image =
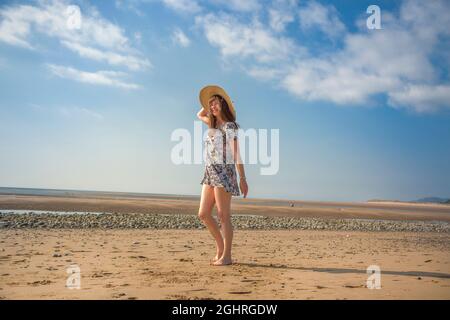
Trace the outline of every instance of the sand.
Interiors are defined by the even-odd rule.
[[[310,231],[300,230],[235,230],[233,258],[235,263],[230,266],[209,266],[209,259],[215,254],[212,240],[206,230],[101,230],[89,229],[68,230],[13,229],[0,231],[0,298],[5,299],[450,299],[450,235],[439,233]],[[370,265],[378,265],[381,270],[381,289],[370,289],[366,287],[367,274],[365,269]],[[80,267],[80,289],[70,289],[66,288],[67,269],[72,263]]]
[[[299,230],[262,230],[236,229],[233,248],[234,265],[229,266],[210,266],[209,261],[215,254],[213,241],[206,229],[177,229],[85,228],[65,229],[61,226],[49,230],[46,226],[30,229],[30,223],[16,228],[0,228],[0,299],[450,299],[450,232],[440,232],[379,231]],[[233,199],[231,212],[235,215],[305,218],[336,219],[368,219],[375,224],[381,219],[396,221],[413,221],[432,223],[439,221],[444,224],[450,222],[450,206],[429,204],[325,202],[252,199]],[[108,212],[114,214],[132,214],[197,215],[199,199],[195,197],[157,196],[103,193],[80,193],[73,192],[56,195],[23,195],[6,194],[0,195],[0,209],[22,209],[31,210]],[[381,271],[381,289],[370,289],[365,285],[368,275],[366,270],[369,265],[378,265]],[[67,268],[75,265],[80,269],[80,289],[66,288]]]
[[[233,198],[232,207],[233,214],[246,214],[268,216],[303,217],[343,219],[352,218],[402,220],[412,220],[431,221],[436,220],[450,222],[450,205],[422,204],[341,202],[330,202],[298,201]],[[200,200],[194,197],[184,198],[155,196],[151,197],[134,197],[122,195],[100,196],[58,196],[14,195],[0,195],[0,209],[19,209],[65,211],[75,211],[133,213],[189,214],[197,215]]]

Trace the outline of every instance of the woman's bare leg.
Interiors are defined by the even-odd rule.
[[[202,190],[199,210],[198,215],[204,224],[208,229],[216,242],[216,257],[212,260],[216,261],[222,256],[224,248],[224,244],[222,236],[218,225],[216,221],[212,216],[212,211],[215,201],[214,187],[204,184]]]
[[[224,239],[224,248],[223,253],[219,260],[218,260],[212,264],[216,265],[226,265],[232,263],[231,256],[231,252],[233,233],[233,229],[231,221],[231,197],[233,196],[222,187],[214,187],[214,191],[215,199],[217,207],[218,215],[220,219],[221,223],[222,232]]]

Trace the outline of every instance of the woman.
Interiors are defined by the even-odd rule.
[[[231,251],[233,232],[231,221],[231,197],[240,195],[236,175],[236,166],[238,170],[240,179],[239,185],[245,199],[248,192],[248,186],[246,180],[244,168],[239,153],[236,118],[233,102],[222,88],[215,86],[206,86],[200,92],[200,101],[203,108],[198,112],[197,117],[208,125],[208,135],[205,142],[206,150],[206,163],[204,176],[201,182],[202,188],[199,212],[199,217],[211,233],[216,242],[216,256],[212,259],[211,264],[217,266],[232,264]],[[221,224],[222,234],[216,221],[212,216],[212,210],[215,203],[217,207],[217,214]]]

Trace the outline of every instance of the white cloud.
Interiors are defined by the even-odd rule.
[[[133,12],[139,16],[141,16],[141,17],[145,15],[143,11],[139,9],[139,5],[142,0],[115,0],[115,7],[118,9],[124,10],[128,10]]]
[[[314,28],[317,28],[328,36],[333,38],[337,36],[341,35],[345,32],[346,28],[339,18],[338,13],[334,6],[330,5],[323,5],[315,1],[306,2],[306,6],[303,6],[299,11],[299,17],[300,25],[303,30],[308,31]]]
[[[23,43],[32,48],[29,38],[32,30],[53,37],[70,41],[76,41],[82,43],[95,43],[100,46],[106,48],[113,48],[119,50],[125,50],[128,44],[128,40],[121,29],[116,25],[111,23],[99,16],[97,12],[93,11],[90,15],[86,13],[82,13],[82,20],[81,29],[71,29],[67,27],[67,23],[68,17],[65,12],[69,3],[65,1],[58,1],[41,1],[38,6],[24,5],[8,6],[3,8],[0,12],[2,19],[0,26],[0,39],[11,44]],[[8,39],[14,39],[10,43]]]
[[[329,101],[339,105],[353,105],[357,106],[374,105],[380,101],[377,97],[385,97],[387,102],[391,107],[408,109],[418,112],[431,112],[445,108],[450,108],[450,86],[449,77],[450,61],[448,53],[450,44],[450,16],[442,13],[450,11],[450,2],[443,0],[429,1],[407,0],[400,4],[398,14],[382,11],[382,30],[367,30],[364,16],[355,23],[361,29],[350,33],[339,19],[339,14],[333,6],[324,6],[314,1],[307,3],[299,10],[300,26],[305,29],[317,28],[334,40],[340,39],[340,47],[326,44],[315,51],[313,55],[291,38],[279,33],[284,27],[282,22],[279,26],[269,17],[268,23],[272,28],[262,25],[255,17],[250,23],[224,14],[207,14],[196,17],[196,25],[201,26],[208,41],[219,49],[223,58],[234,57],[238,63],[243,61],[244,69],[250,76],[263,81],[270,81],[301,99]],[[267,10],[280,10],[280,6],[272,6]]]
[[[269,9],[269,14],[270,24],[271,28],[278,32],[280,32],[284,31],[286,25],[294,21],[294,15],[280,10],[273,9]]]
[[[19,11],[14,10],[10,8],[7,8],[0,11],[0,16],[2,19],[0,26],[0,40],[10,44],[30,49],[34,48],[28,42],[26,38],[29,34],[30,30],[30,24],[21,17],[26,16],[27,12],[31,10],[27,7],[21,6]]]
[[[210,2],[216,5],[221,7],[225,6],[232,10],[236,11],[245,12],[255,11],[260,10],[261,6],[258,0],[243,0],[245,1],[239,0],[211,0]]]
[[[58,109],[61,114],[66,117],[72,118],[73,117],[79,117],[77,116],[92,118],[98,120],[103,120],[104,116],[101,114],[92,110],[82,107],[67,107],[63,106]]]
[[[6,6],[0,9],[0,40],[13,45],[31,49],[38,48],[41,44],[32,41],[34,35],[38,34],[57,39],[67,47],[84,57],[100,61],[104,61],[113,65],[124,65],[132,69],[146,68],[150,66],[149,61],[141,56],[138,51],[130,46],[130,42],[121,27],[103,18],[95,8],[89,6],[82,12],[81,27],[77,29],[68,27],[69,14],[66,10],[70,2],[63,0],[54,0],[52,1],[41,1],[36,5],[16,5]]]
[[[440,39],[449,35],[449,30],[443,25],[450,25],[450,19],[441,12],[450,11],[450,7],[446,1],[422,2],[410,0],[402,4],[399,17],[392,16],[384,20],[383,29],[370,31],[364,30],[346,35],[343,49],[317,58],[304,59],[297,61],[282,81],[282,86],[292,93],[304,99],[333,101],[338,104],[369,104],[375,95],[384,94],[391,106],[406,108],[421,112],[435,111],[441,108],[450,108],[450,87],[448,78],[442,79],[442,71],[449,69],[450,65],[433,65],[432,60],[437,51],[442,49]]]
[[[392,105],[401,107],[410,106],[417,112],[421,112],[436,111],[440,108],[450,108],[450,84],[446,84],[444,85],[409,85],[399,90],[390,92],[389,96],[390,102]]]
[[[230,57],[249,58],[253,58],[259,62],[273,62],[286,59],[291,55],[301,53],[303,49],[295,45],[294,41],[288,38],[275,36],[255,18],[253,20],[251,24],[245,24],[241,23],[234,17],[223,13],[218,15],[209,12],[206,16],[197,16],[195,20],[196,25],[204,30],[206,37],[211,44],[219,48],[221,53],[224,58]]]
[[[172,38],[173,42],[183,47],[188,47],[190,44],[190,40],[181,29],[177,28],[173,31]]]
[[[296,12],[297,4],[297,0],[274,0],[271,7],[268,10],[270,27],[274,30],[278,32],[282,32],[288,24],[294,21],[295,19],[294,13]]]
[[[47,66],[53,74],[59,77],[76,81],[90,84],[117,87],[125,89],[137,89],[141,87],[136,84],[123,81],[122,79],[128,75],[126,73],[114,71],[104,71],[90,72],[84,71],[71,67],[56,65],[52,64],[48,64]]]
[[[162,0],[165,5],[170,8],[176,11],[186,13],[196,13],[202,10],[201,9],[201,8],[197,1],[193,0]]]
[[[78,43],[66,41],[65,40],[61,42],[64,46],[73,51],[77,53],[82,57],[83,57],[98,61],[104,61],[111,65],[125,66],[132,70],[139,70],[146,69],[152,66],[148,59],[141,58],[135,57],[137,56],[125,55],[111,51],[103,51],[95,48],[84,46]]]
[[[275,67],[262,67],[252,66],[248,68],[244,68],[249,75],[260,80],[265,81],[271,80],[275,78],[278,78],[283,75],[283,70],[280,69]]]
[[[320,100],[331,101],[337,104],[362,104],[367,103],[370,95],[385,91],[391,87],[399,84],[398,80],[388,77],[380,77],[352,67],[348,65],[340,65],[324,59],[316,59],[312,58],[298,61],[284,77],[281,82],[281,85],[290,92],[306,100]]]

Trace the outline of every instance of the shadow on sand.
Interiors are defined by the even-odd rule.
[[[326,268],[310,267],[312,268],[302,267],[289,266],[282,264],[267,264],[253,263],[237,262],[234,264],[238,265],[252,267],[260,267],[269,268],[284,269],[297,270],[308,271],[321,272],[342,274],[345,273],[356,273],[365,274],[368,272],[365,270],[342,268]],[[450,274],[444,273],[433,272],[417,271],[391,271],[381,270],[381,274],[388,275],[412,276],[415,277],[426,277],[443,278],[448,279],[450,278]]]

